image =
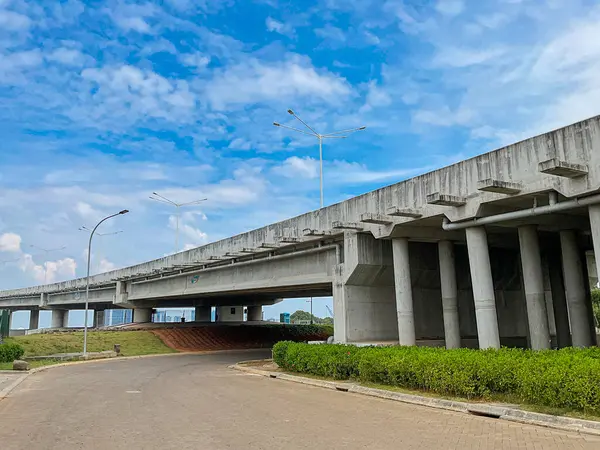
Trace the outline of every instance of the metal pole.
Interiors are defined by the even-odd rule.
[[[313,299],[311,296],[310,301],[310,311],[311,317],[310,322],[312,326],[313,323]]]
[[[320,136],[318,137],[319,141],[319,145],[320,167],[320,205],[322,209],[324,205],[323,190],[323,160],[322,141],[322,137]],[[311,304],[312,306],[312,301]]]
[[[176,205],[176,234],[175,249],[175,253],[177,253],[179,249],[179,209],[180,205]]]
[[[92,239],[97,228],[105,221],[109,219],[118,215],[124,214],[130,212],[127,210],[123,210],[118,213],[108,216],[101,220],[94,228],[91,232],[88,244],[87,266],[86,289],[85,303],[84,324],[84,335],[83,354],[84,358],[87,354],[87,341],[88,321],[89,299],[89,291],[90,273],[91,257]]]

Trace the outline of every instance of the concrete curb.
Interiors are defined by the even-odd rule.
[[[209,351],[187,352],[179,352],[159,354],[155,354],[128,356],[109,358],[103,358],[78,361],[72,361],[44,366],[32,369],[25,373],[6,388],[0,391],[0,401],[5,398],[21,383],[29,376],[43,371],[55,368],[82,364],[115,362],[135,359],[139,359],[155,357],[167,357],[187,355],[221,354],[223,353],[240,352],[258,350],[256,349],[241,349],[239,350],[221,350]],[[22,372],[10,370],[2,370],[0,373],[7,373],[14,374]]]
[[[261,376],[299,383],[307,385],[391,400],[421,406],[483,416],[566,431],[600,436],[600,422],[586,420],[526,411],[509,407],[486,404],[462,402],[403,393],[367,387],[349,382],[340,382],[321,380],[277,372],[267,371],[246,366],[242,364],[256,361],[247,361],[228,366],[233,369]]]

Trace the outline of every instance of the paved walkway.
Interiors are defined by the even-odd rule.
[[[141,359],[100,362],[52,369],[31,376],[0,403],[0,440],[3,450],[24,449],[180,449],[326,449],[503,449],[600,449],[600,437],[589,436],[421,407],[249,375],[226,368],[229,363],[268,356],[268,352],[255,351],[212,355],[182,355]]]
[[[24,374],[22,373],[19,372],[15,373],[0,373],[0,393],[6,388],[7,388],[20,377]]]

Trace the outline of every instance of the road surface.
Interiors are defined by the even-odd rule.
[[[2,450],[83,449],[278,449],[462,449],[600,449],[600,438],[410,405],[255,376],[228,369],[226,365],[242,360],[266,357],[267,351],[247,351],[208,355],[183,355],[91,363],[51,369],[31,376],[0,403],[0,441]]]

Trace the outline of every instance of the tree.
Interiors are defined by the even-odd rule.
[[[300,310],[295,311],[292,315],[291,313],[290,320],[291,322],[304,321],[310,321],[311,319],[311,314],[308,312]],[[312,318],[314,323],[318,323],[319,318],[318,318],[313,315]]]

